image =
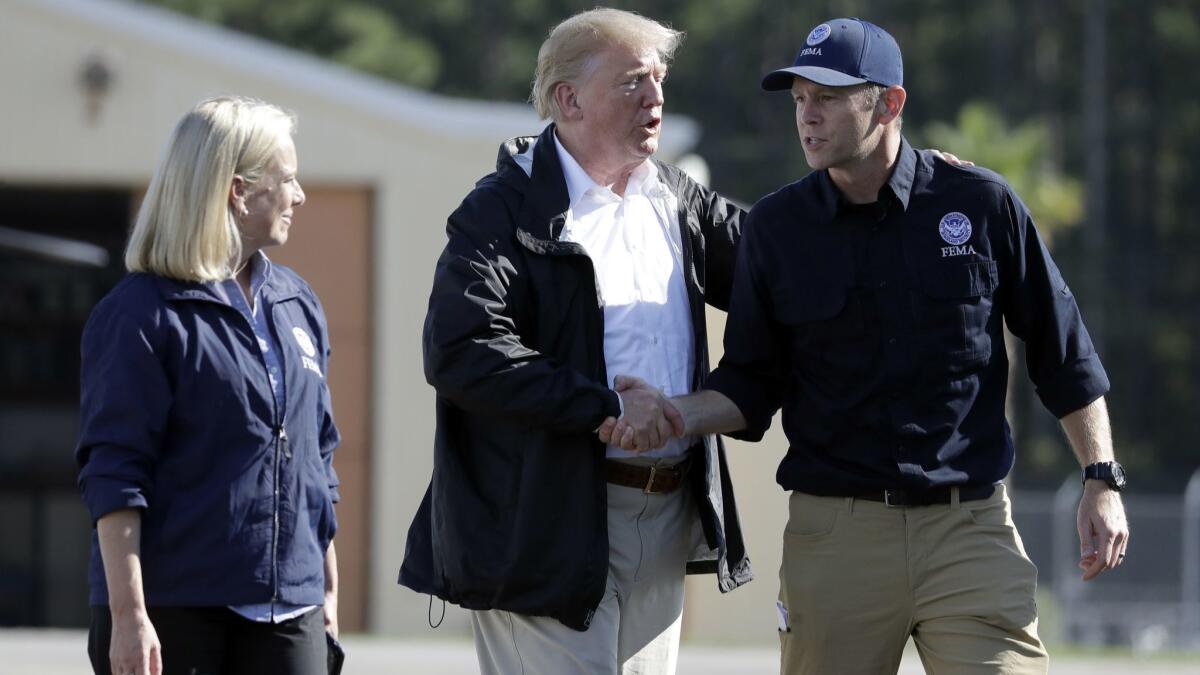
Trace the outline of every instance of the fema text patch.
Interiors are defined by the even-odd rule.
[[[973,230],[972,225],[968,217],[960,212],[950,212],[943,216],[939,224],[939,233],[941,237],[949,246],[941,248],[942,258],[978,254],[971,244],[964,245],[971,237]]]
[[[293,327],[293,335],[298,345],[304,354],[301,358],[303,367],[315,373],[319,376],[324,377],[319,365],[313,360],[317,353],[316,348],[310,336],[301,327]]]

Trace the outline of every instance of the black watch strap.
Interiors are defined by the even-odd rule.
[[[1110,489],[1120,492],[1126,487],[1126,474],[1121,464],[1114,461],[1109,462],[1099,462],[1091,464],[1084,468],[1082,474],[1082,482],[1090,479],[1103,481]]]

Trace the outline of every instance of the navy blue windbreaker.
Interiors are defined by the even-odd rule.
[[[286,398],[284,409],[278,411],[256,337],[245,316],[222,300],[209,286],[138,273],[127,275],[93,310],[82,337],[80,440],[76,452],[80,491],[94,521],[116,509],[141,509],[141,564],[147,605],[218,606],[276,601],[298,605],[321,605],[324,600],[324,554],[336,530],[337,479],[331,457],[340,437],[333,420],[326,374],[330,349],[324,313],[314,293],[300,277],[282,265],[275,265],[261,292],[262,308],[270,312],[284,367]],[[96,536],[93,530],[89,603],[107,605],[106,584]]]

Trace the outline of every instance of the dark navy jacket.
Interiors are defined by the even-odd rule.
[[[269,310],[284,365],[286,407],[277,411],[257,338],[245,317],[204,284],[181,282],[142,273],[129,274],[93,309],[82,338],[80,441],[75,455],[81,468],[78,484],[93,521],[110,512],[127,508],[141,508],[141,560],[147,605],[218,606],[276,601],[299,605],[321,605],[324,600],[324,554],[337,529],[333,504],[338,498],[331,454],[338,442],[326,379],[329,343],[323,310],[309,286],[291,270],[276,264],[262,290],[262,309]],[[95,532],[89,573],[91,605],[107,605],[106,585]]]
[[[608,388],[603,346],[603,315],[591,260],[579,245],[559,240],[570,200],[549,125],[539,138],[516,138],[501,147],[496,172],[482,179],[448,220],[448,242],[437,264],[424,331],[424,373],[437,392],[434,468],[431,484],[409,530],[400,584],[473,610],[495,609],[551,617],[576,630],[585,630],[603,594],[609,567],[604,446],[593,432],[607,416],[619,415],[618,397]],[[660,181],[678,197],[685,274],[695,339],[694,389],[702,386],[709,371],[704,304],[726,307],[743,211],[672,167],[658,163]],[[706,542],[690,555],[688,573],[715,573],[720,591],[729,591],[752,579],[722,443],[709,435],[693,451],[689,478]]]
[[[893,174],[873,205],[847,205],[826,171],[818,171],[762,199],[750,212],[741,246],[725,340],[725,354],[707,385],[733,399],[747,419],[748,428],[735,437],[761,439],[775,411],[783,406],[782,424],[790,446],[776,477],[783,488],[821,495],[853,496],[895,488],[915,492],[948,486],[986,487],[1003,479],[1013,466],[1014,448],[1004,411],[1008,372],[1003,326],[1024,341],[1029,374],[1045,407],[1060,418],[1103,396],[1110,384],[1069,289],[1039,237],[1029,211],[1002,178],[986,169],[952,166],[903,142]]]

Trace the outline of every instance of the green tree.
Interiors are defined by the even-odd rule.
[[[1049,146],[1046,122],[1036,119],[1025,122],[1014,128],[1008,126],[997,109],[988,103],[977,101],[962,106],[954,125],[939,121],[929,123],[914,141],[923,146],[951,149],[957,154],[1002,175],[1031,210],[1043,239],[1051,240],[1055,234],[1080,222],[1083,214],[1082,185],[1077,179],[1064,175],[1045,154]]]
[[[420,88],[431,88],[442,75],[441,50],[421,34],[408,29],[394,12],[374,2],[361,1],[295,0],[280,2],[273,0],[151,0],[151,3],[339,62],[350,67]]]

